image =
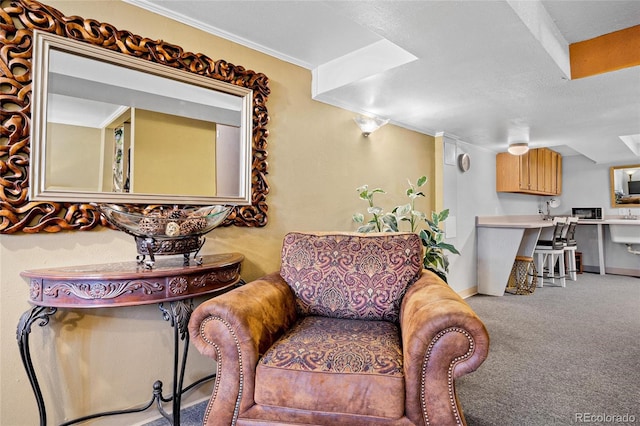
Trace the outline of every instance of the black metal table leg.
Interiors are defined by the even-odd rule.
[[[17,328],[17,341],[19,348],[22,361],[27,374],[37,402],[40,420],[40,426],[46,426],[46,410],[44,401],[32,362],[29,347],[29,335],[31,331],[31,325],[40,319],[39,326],[44,326],[48,324],[50,317],[56,313],[57,308],[51,307],[36,306],[23,313],[19,321]]]
[[[163,312],[163,316],[166,321],[170,321],[170,325],[174,328],[174,354],[173,377],[173,393],[171,397],[166,399],[161,399],[166,402],[172,400],[172,416],[168,415],[161,406],[161,401],[158,399],[158,408],[162,415],[170,421],[175,426],[180,426],[180,418],[181,400],[183,392],[183,385],[189,346],[188,322],[193,311],[193,299],[182,300],[170,302],[170,305],[168,309],[164,307],[163,303],[159,303],[159,309]],[[182,358],[180,358],[179,351],[179,341],[184,340]]]

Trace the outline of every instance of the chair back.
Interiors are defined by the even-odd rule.
[[[298,313],[302,315],[314,315],[338,318],[397,321],[402,299],[408,287],[417,280],[422,270],[422,246],[420,238],[415,233],[302,233],[294,232],[286,235],[283,243],[280,274],[295,294]]]
[[[566,235],[568,225],[566,217],[555,217],[553,220],[553,229],[551,235],[542,237],[537,241],[536,249],[555,250],[560,250],[564,248],[565,244],[563,240],[563,236]],[[547,239],[551,236],[551,239]]]
[[[564,246],[563,237],[566,233],[568,226],[567,218],[563,217],[555,217],[554,220],[554,227],[552,243],[552,249],[562,249]]]
[[[577,244],[575,237],[575,231],[578,223],[579,217],[567,217],[567,229],[565,234],[562,239],[564,244],[568,246],[576,246]]]

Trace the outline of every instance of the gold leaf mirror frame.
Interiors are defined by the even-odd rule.
[[[203,76],[248,88],[253,90],[251,197],[251,205],[235,207],[222,226],[263,227],[267,222],[267,210],[266,197],[270,189],[266,180],[267,168],[267,124],[269,120],[266,104],[270,90],[267,76],[221,60],[213,60],[201,53],[184,52],[181,47],[158,40],[151,40],[116,28],[109,24],[75,16],[67,17],[53,8],[32,0],[3,1],[0,19],[0,234],[50,232],[69,230],[90,230],[100,225],[107,226],[107,222],[90,203],[82,204],[34,201],[28,200],[30,169],[31,103],[32,95],[31,66],[34,30],[44,31]]]
[[[610,191],[611,207],[616,208],[623,208],[627,209],[640,207],[640,194],[631,192],[630,182],[632,181],[632,176],[635,175],[633,181],[637,184],[640,180],[640,164],[632,164],[630,165],[623,165],[610,167]],[[624,187],[625,182],[628,186],[629,189],[625,194]]]

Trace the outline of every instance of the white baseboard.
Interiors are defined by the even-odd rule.
[[[640,270],[636,269],[622,268],[618,268],[606,267],[605,270],[606,274],[621,275],[636,277],[640,277]],[[599,273],[599,267],[597,266],[584,265],[583,270],[585,272],[595,273]]]

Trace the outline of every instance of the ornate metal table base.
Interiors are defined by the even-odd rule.
[[[193,296],[221,292],[244,283],[239,274],[243,256],[235,253],[220,255],[206,256],[202,265],[186,266],[175,260],[166,260],[152,271],[140,268],[135,261],[118,264],[94,265],[72,268],[61,268],[23,272],[22,276],[31,277],[31,302],[36,305],[21,316],[17,329],[17,339],[22,361],[30,382],[38,407],[41,426],[46,426],[47,422],[45,403],[31,358],[29,338],[33,324],[46,326],[59,308],[72,307],[81,308],[127,306],[157,303],[164,319],[173,328],[174,340],[173,379],[172,394],[167,397],[163,396],[163,383],[157,380],[153,385],[153,394],[151,400],[143,406],[131,409],[103,412],[82,417],[60,424],[66,426],[101,417],[147,411],[155,404],[162,416],[175,426],[180,426],[180,411],[182,395],[193,388],[213,378],[215,374],[204,377],[188,386],[183,386],[189,347],[188,323],[193,310]],[[165,403],[171,403],[172,409],[170,414],[164,409]],[[82,277],[91,276],[91,280]],[[182,340],[182,355],[180,350]]]
[[[193,310],[193,299],[171,302],[167,309],[162,302],[158,305],[162,313],[164,320],[169,321],[171,326],[174,330],[174,353],[173,376],[173,387],[171,396],[163,397],[163,382],[158,380],[153,385],[153,395],[150,401],[142,407],[123,410],[108,411],[85,416],[63,423],[59,426],[66,426],[101,417],[142,412],[148,410],[155,402],[158,410],[172,425],[180,426],[180,416],[181,398],[184,393],[201,384],[215,377],[215,374],[206,376],[183,389],[183,384],[189,347],[189,336],[187,328],[190,316]],[[46,410],[44,401],[31,358],[29,346],[29,335],[33,324],[39,320],[38,326],[46,326],[51,318],[58,310],[54,307],[35,306],[22,315],[17,328],[17,337],[20,354],[37,402],[40,418],[40,426],[46,426]],[[172,413],[167,413],[164,408],[164,403],[172,402]],[[180,341],[183,341],[182,356],[180,356]]]
[[[49,321],[49,317],[57,312],[57,308],[53,307],[35,306],[23,314],[18,324],[17,333],[17,339],[22,361],[25,368],[37,402],[40,416],[40,425],[46,426],[46,412],[43,398],[31,359],[29,345],[29,336],[32,324],[40,319],[39,325],[43,326],[47,325]]]
[[[156,239],[149,237],[135,237],[138,253],[136,260],[147,268],[152,269],[155,263],[155,255],[183,255],[183,265],[188,266],[190,262],[191,253],[193,253],[193,260],[196,265],[202,264],[202,258],[198,254],[206,241],[206,237],[200,235],[177,240],[166,239],[164,240]],[[145,259],[148,254],[149,259]]]

